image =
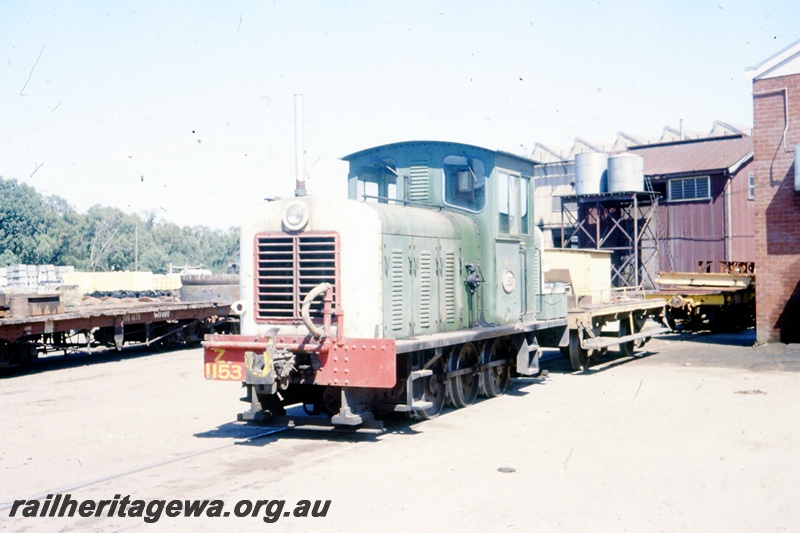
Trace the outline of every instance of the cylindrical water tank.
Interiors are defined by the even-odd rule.
[[[597,194],[607,192],[607,179],[608,155],[604,153],[594,152],[577,154],[575,158],[575,166],[576,178],[575,189],[577,195]]]
[[[608,191],[612,193],[621,192],[640,192],[644,190],[643,158],[638,155],[630,153],[622,153],[608,157]]]

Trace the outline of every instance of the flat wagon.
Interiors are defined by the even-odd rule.
[[[65,304],[56,292],[52,294],[0,295],[0,309],[5,316],[0,317],[0,369],[29,364],[35,361],[40,354],[57,351],[69,352],[82,349],[103,346],[120,350],[125,343],[140,343],[150,346],[164,346],[181,343],[199,343],[203,335],[215,331],[230,331],[232,325],[230,303],[161,301],[152,298],[92,299],[93,305]]]

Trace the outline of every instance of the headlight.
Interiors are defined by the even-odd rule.
[[[309,209],[305,203],[298,201],[292,201],[286,206],[283,217],[283,223],[286,228],[293,231],[301,230],[308,223],[309,217]]]

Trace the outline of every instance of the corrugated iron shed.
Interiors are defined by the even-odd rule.
[[[752,137],[743,134],[720,137],[692,139],[655,144],[628,147],[628,151],[644,157],[644,175],[655,177],[669,177],[696,174],[702,172],[726,171],[733,173],[743,164],[753,157],[753,142]]]

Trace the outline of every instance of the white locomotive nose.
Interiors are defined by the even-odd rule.
[[[291,231],[297,231],[305,227],[309,219],[309,208],[304,202],[298,201],[291,201],[286,207],[282,219],[284,226]]]

